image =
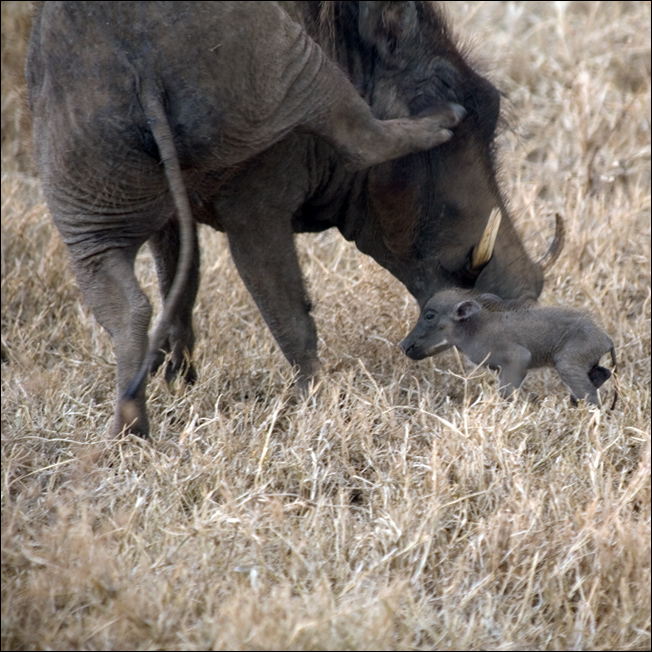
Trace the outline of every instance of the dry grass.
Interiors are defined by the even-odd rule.
[[[325,374],[313,397],[303,404],[293,399],[290,371],[236,274],[222,235],[203,230],[203,280],[196,314],[199,383],[191,389],[151,382],[149,405],[154,441],[106,442],[113,402],[114,363],[110,341],[80,301],[64,249],[51,223],[26,155],[23,110],[17,85],[24,49],[20,2],[2,4],[2,343],[9,360],[2,365],[2,649],[650,649],[650,4],[646,2],[462,2],[450,6],[460,32],[476,35],[476,54],[491,63],[492,78],[508,93],[516,127],[502,136],[505,186],[529,249],[543,253],[557,209],[567,217],[567,246],[547,283],[541,303],[586,308],[598,317],[615,339],[620,360],[620,400],[614,412],[569,407],[567,394],[554,372],[531,373],[514,403],[500,402],[492,374],[476,371],[453,353],[416,364],[404,358],[395,345],[416,318],[416,306],[396,281],[334,233],[297,238],[314,300]],[[140,260],[143,283],[152,298],[157,290],[147,255]]]

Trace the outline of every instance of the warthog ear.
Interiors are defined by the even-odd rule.
[[[393,53],[399,40],[408,39],[417,33],[419,20],[417,7],[415,2],[366,2],[360,4],[359,27],[360,35],[370,45],[374,45],[382,55]]]
[[[457,321],[463,321],[467,319],[474,314],[480,311],[481,307],[476,301],[472,300],[466,300],[459,303],[456,307],[454,313],[454,319]]]
[[[375,167],[369,174],[369,204],[371,213],[378,221],[383,242],[390,251],[400,257],[412,255],[414,247],[421,216],[421,205],[419,200],[418,171],[414,169],[415,161],[411,158],[389,162]]]

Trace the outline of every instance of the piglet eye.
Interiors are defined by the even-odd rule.
[[[434,320],[436,316],[436,312],[433,310],[428,310],[424,315],[424,320],[429,321],[430,321]]]

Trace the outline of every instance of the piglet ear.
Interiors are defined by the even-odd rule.
[[[476,301],[472,300],[466,300],[461,302],[456,306],[454,314],[454,319],[457,321],[463,321],[467,319],[474,314],[480,311],[481,307]]]
[[[501,310],[505,309],[505,302],[498,296],[494,294],[490,293],[484,293],[479,296],[479,299],[484,307],[489,307],[490,309]]]

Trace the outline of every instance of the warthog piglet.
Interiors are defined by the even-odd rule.
[[[585,314],[577,310],[549,307],[522,309],[505,309],[501,300],[493,295],[455,289],[437,292],[424,306],[417,324],[399,345],[406,355],[417,360],[438,354],[454,346],[464,353],[471,361],[499,371],[501,395],[507,399],[521,385],[529,369],[548,366],[556,368],[561,379],[570,390],[572,403],[582,398],[594,405],[600,405],[597,390],[610,377],[611,372],[600,364],[601,358],[609,352],[615,369],[616,363],[614,344],[611,338]]]

